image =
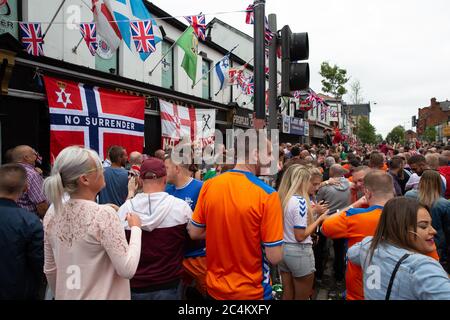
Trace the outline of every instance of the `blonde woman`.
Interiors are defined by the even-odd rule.
[[[129,280],[134,276],[140,259],[141,239],[141,222],[138,216],[133,214],[127,214],[127,220],[131,230],[130,244],[127,243],[123,226],[115,210],[109,206],[98,205],[95,201],[96,196],[105,185],[102,163],[97,153],[91,150],[79,147],[70,147],[63,150],[57,157],[50,177],[45,180],[44,187],[46,196],[53,204],[44,218],[44,240],[45,260],[44,271],[56,300],[77,300],[82,299],[105,300],[129,300],[131,297]],[[70,197],[67,202],[63,203],[63,197],[66,192]]]
[[[311,295],[313,287],[315,267],[315,261],[312,246],[313,242],[311,236],[315,232],[317,228],[327,217],[327,210],[314,221],[309,196],[309,191],[311,187],[311,174],[309,168],[299,165],[292,165],[287,170],[283,177],[279,190],[279,194],[282,204],[284,215],[284,235],[283,260],[279,266],[282,279],[283,291],[283,300],[307,300]]]

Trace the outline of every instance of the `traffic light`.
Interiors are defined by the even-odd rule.
[[[418,122],[416,116],[413,116],[412,119],[412,127],[417,127]]]
[[[310,75],[309,64],[306,62],[298,62],[309,59],[309,44],[308,33],[292,33],[290,27],[287,25],[281,29],[282,57],[282,71],[281,94],[283,96],[291,96],[291,92],[299,90],[305,90],[309,88]]]

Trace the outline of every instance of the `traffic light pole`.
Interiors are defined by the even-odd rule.
[[[269,129],[277,129],[278,125],[277,97],[278,88],[278,79],[277,56],[277,49],[278,45],[277,40],[277,36],[278,35],[274,36],[269,48],[269,116],[268,125]],[[268,18],[269,22],[270,31],[277,35],[277,20],[275,14],[270,14]]]
[[[254,91],[255,129],[260,129],[264,128],[266,115],[265,108],[265,42],[264,44],[265,36],[265,0],[255,0],[254,3],[254,87],[255,85]]]

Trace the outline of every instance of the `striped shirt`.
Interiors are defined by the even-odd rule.
[[[27,173],[27,191],[23,193],[17,202],[18,206],[33,213],[37,213],[37,205],[47,201],[43,191],[43,184],[44,180],[42,176],[36,171],[34,166],[30,165],[31,164],[20,163],[25,169]]]

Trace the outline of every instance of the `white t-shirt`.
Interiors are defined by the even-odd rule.
[[[296,239],[295,238],[294,229],[305,229],[308,225],[308,209],[306,201],[303,197],[295,195],[289,201],[287,207],[284,212],[284,243],[299,243]],[[312,239],[309,235],[304,241],[300,243],[305,244],[311,244],[313,243]]]

